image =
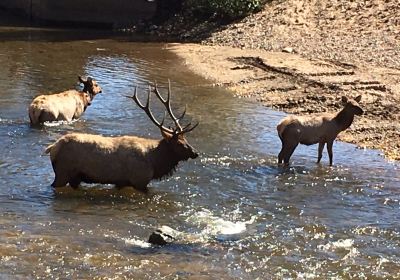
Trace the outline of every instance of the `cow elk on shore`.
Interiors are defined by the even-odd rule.
[[[74,133],[63,136],[46,149],[46,153],[50,153],[51,162],[55,173],[55,179],[51,186],[56,188],[69,184],[72,188],[77,188],[81,182],[92,183],[113,184],[118,187],[131,186],[146,193],[148,183],[154,179],[160,179],[173,174],[179,162],[198,157],[198,153],[189,145],[184,135],[194,129],[198,124],[181,126],[180,122],[186,113],[186,109],[180,117],[175,116],[171,108],[171,91],[169,83],[167,99],[162,97],[156,85],[153,90],[149,87],[147,101],[144,106],[137,97],[137,86],[132,97],[135,102],[147,115],[150,119],[161,131],[162,139],[158,140],[144,138],[133,136],[106,137],[98,135]],[[171,128],[164,126],[165,114],[164,119],[160,122],[155,118],[150,108],[150,98],[153,92],[163,104],[175,127]]]
[[[95,80],[90,77],[85,79],[80,76],[78,78],[80,83],[84,85],[83,91],[71,90],[66,91],[56,94],[37,96],[32,102],[29,107],[29,116],[31,125],[37,125],[49,121],[70,121],[80,117],[91,103],[96,95],[102,91],[100,87]]]
[[[333,150],[332,152],[333,143],[339,133],[347,129],[352,124],[355,115],[363,115],[363,110],[359,104],[361,97],[361,95],[353,99],[342,96],[343,109],[335,114],[326,113],[318,115],[300,116],[288,116],[281,120],[277,127],[278,134],[282,144],[282,148],[278,156],[278,164],[284,162],[285,166],[289,164],[289,159],[300,142],[300,144],[308,145],[319,144],[318,153],[318,158],[317,162],[319,163],[322,157],[323,149],[326,143],[328,152],[330,165],[333,163]]]

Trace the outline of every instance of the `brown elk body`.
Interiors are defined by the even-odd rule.
[[[55,176],[52,187],[60,187],[68,184],[75,188],[82,182],[91,183],[114,184],[118,187],[131,186],[142,191],[146,191],[148,183],[154,179],[161,179],[172,174],[180,161],[197,158],[198,154],[186,141],[184,134],[194,129],[197,125],[181,127],[179,121],[183,116],[176,118],[173,114],[170,107],[170,89],[168,93],[168,100],[163,100],[159,95],[176,126],[174,130],[163,126],[164,120],[160,123],[155,119],[149,108],[150,89],[146,106],[143,106],[137,98],[135,88],[135,94],[132,98],[147,114],[150,118],[160,129],[163,136],[161,140],[146,139],[134,136],[108,137],[97,135],[73,133],[62,137],[46,149],[46,153],[50,153],[51,160]]]
[[[66,91],[56,94],[37,96],[32,102],[29,107],[29,116],[31,124],[35,125],[49,121],[60,121],[58,120],[69,121],[79,118],[91,103],[95,95],[101,92],[101,90],[96,81],[89,77],[86,79],[79,77],[79,81],[84,84],[83,91],[71,90]]]
[[[361,99],[361,96],[358,96],[354,99],[349,99],[343,96],[342,101],[344,105],[343,109],[335,114],[331,114],[327,113],[318,115],[302,116],[289,116],[284,118],[277,126],[277,131],[282,143],[282,148],[278,156],[278,162],[280,165],[283,161],[287,166],[289,163],[289,159],[300,142],[300,144],[308,145],[319,144],[318,153],[318,158],[317,162],[319,163],[322,157],[323,149],[326,143],[328,152],[330,165],[333,163],[333,150],[332,152],[333,143],[339,133],[347,129],[352,124],[355,115],[360,115],[364,113],[358,103]]]

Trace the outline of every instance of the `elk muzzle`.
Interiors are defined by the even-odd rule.
[[[188,153],[188,157],[192,159],[194,159],[198,157],[199,156],[198,151],[189,144],[186,142],[184,146],[184,148]]]
[[[189,157],[192,159],[194,159],[198,157],[199,155],[197,151],[195,150],[193,150],[192,153],[193,154]]]
[[[364,114],[364,110],[360,108],[359,107],[355,114],[358,115],[363,115]]]

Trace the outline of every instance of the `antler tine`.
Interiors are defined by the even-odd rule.
[[[174,133],[174,131],[163,126],[165,120],[166,114],[164,111],[164,116],[161,122],[162,123],[158,122],[151,111],[150,106],[151,91],[151,87],[149,84],[149,89],[147,98],[146,105],[143,105],[140,101],[137,96],[137,86],[135,86],[135,88],[134,95],[131,97],[140,108],[143,109],[153,123],[162,130],[169,133]]]
[[[186,128],[187,130],[191,125],[191,123],[189,123],[183,127],[183,132]]]
[[[163,98],[158,90],[157,83],[155,83],[154,91],[156,95],[159,99],[164,105],[166,107],[167,111],[175,125],[178,132],[182,132],[183,129],[179,123],[179,120],[183,118],[183,117],[186,112],[186,107],[184,113],[178,118],[176,117],[172,111],[171,104],[171,84],[169,79],[168,81],[168,88],[167,99],[165,99]]]
[[[146,106],[146,108],[148,108],[150,112],[149,105],[150,107],[151,92],[151,87],[149,84],[148,90],[149,88],[148,92]]]
[[[178,120],[182,120],[186,113],[187,108],[186,104],[183,112],[179,118],[178,116]]]
[[[142,109],[144,109],[145,108],[139,100],[137,96],[137,85],[135,86],[134,95],[132,96],[125,96],[128,97],[134,100],[137,105]]]
[[[172,111],[170,102],[171,90],[171,83],[169,79],[168,80],[168,96],[167,94],[168,102],[168,112],[173,120],[175,124],[179,130],[179,131],[183,131],[183,130],[180,124],[179,125],[179,120],[183,117],[186,112],[186,105],[185,108],[184,113],[182,114],[180,118],[176,118]]]
[[[166,116],[166,112],[164,110],[164,115],[162,121],[161,122],[161,126],[163,126]]]
[[[184,127],[180,133],[181,134],[187,133],[191,131],[199,125],[199,123],[198,121],[195,125],[191,125],[191,123],[190,123]]]

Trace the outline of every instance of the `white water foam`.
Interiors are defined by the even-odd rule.
[[[128,245],[132,245],[136,247],[145,248],[150,248],[151,246],[151,244],[142,240],[134,238],[122,238],[123,241]]]
[[[222,241],[234,241],[240,239],[240,234],[244,233],[247,229],[247,225],[251,224],[255,221],[256,217],[252,216],[250,220],[246,221],[241,221],[233,222],[222,218],[214,216],[209,210],[204,210],[195,213],[188,217],[187,221],[196,225],[205,227],[201,233],[202,236],[210,238],[215,238]]]
[[[47,121],[43,123],[44,126],[49,127],[54,127],[62,125],[70,125],[76,122],[77,121],[78,121],[76,118],[75,120],[69,121],[59,121],[49,122]]]
[[[318,248],[324,251],[333,251],[339,249],[343,249],[350,250],[352,249],[354,244],[354,240],[350,239],[339,239],[339,240],[332,242],[328,242],[327,244],[323,245],[319,245]]]

